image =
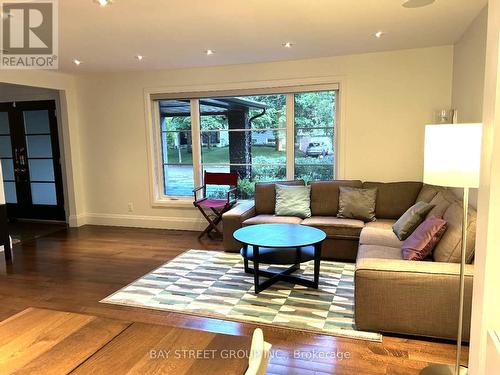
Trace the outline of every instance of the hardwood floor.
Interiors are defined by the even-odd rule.
[[[236,353],[245,353],[251,345],[251,337],[228,335],[163,325],[157,325],[103,318],[85,314],[44,309],[28,308],[0,323],[0,374],[93,374],[170,374],[185,375],[202,373],[206,375],[242,375],[248,366],[248,360],[245,355],[236,355]],[[229,355],[228,346],[233,354]]]
[[[222,247],[219,241],[199,240],[194,232],[88,226],[65,230],[14,246],[14,264],[7,266],[0,260],[0,321],[29,307],[36,307],[91,314],[100,317],[199,329],[205,331],[238,335],[251,335],[254,325],[152,310],[103,304],[98,301],[188,249],[199,249],[218,250]],[[383,343],[378,343],[334,337],[272,327],[263,327],[266,340],[272,343],[276,354],[270,361],[268,374],[415,374],[429,362],[454,363],[455,347],[452,343],[411,338],[384,336]],[[463,363],[467,361],[467,348],[463,353]]]

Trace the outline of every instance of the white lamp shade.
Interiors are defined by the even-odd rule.
[[[452,187],[465,187],[472,188],[479,187],[479,181],[482,135],[482,124],[454,124],[452,125],[426,125],[425,132],[424,169],[424,182],[429,184]]]

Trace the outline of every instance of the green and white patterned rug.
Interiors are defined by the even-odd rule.
[[[239,254],[215,251],[189,250],[99,302],[178,312],[229,320],[262,324],[309,331],[337,336],[375,341],[381,341],[381,334],[356,330],[354,324],[354,264],[325,261],[321,261],[320,286],[318,290],[282,282],[277,283],[257,295],[254,294],[253,275],[244,273],[243,260]],[[301,264],[301,269],[295,273],[313,279],[313,262]],[[261,264],[260,269],[269,268]],[[280,268],[274,266],[269,269]]]

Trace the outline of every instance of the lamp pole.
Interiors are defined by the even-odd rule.
[[[461,348],[462,343],[463,323],[463,316],[465,284],[465,265],[466,259],[467,237],[468,215],[469,187],[464,187],[463,196],[463,213],[462,232],[461,255],[460,278],[459,308],[458,328],[457,345],[457,354],[455,368],[455,373],[456,375],[460,374]]]
[[[457,346],[456,358],[455,365],[436,364],[432,364],[424,368],[420,373],[422,375],[465,375],[468,373],[467,368],[460,365],[461,359],[461,353],[463,329],[463,314],[465,291],[465,267],[466,259],[467,237],[468,215],[469,187],[465,187],[463,193],[463,212],[462,231],[461,256],[459,286],[459,310],[458,323]]]

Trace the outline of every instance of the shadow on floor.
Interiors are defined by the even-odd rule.
[[[67,228],[67,224],[63,223],[58,223],[24,222],[19,221],[17,222],[9,223],[8,226],[13,245],[33,240],[56,232]]]

